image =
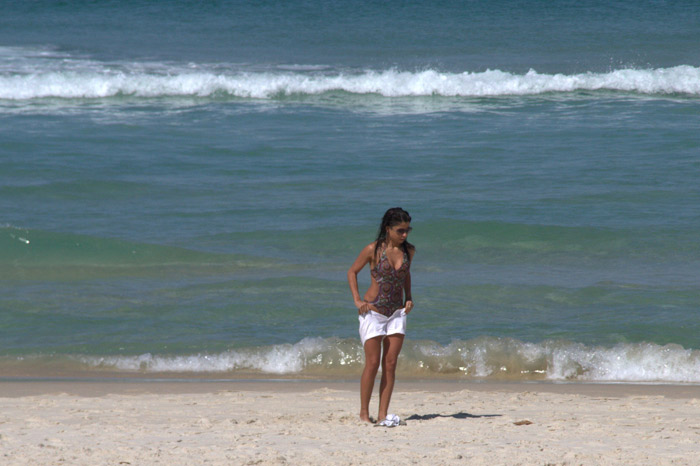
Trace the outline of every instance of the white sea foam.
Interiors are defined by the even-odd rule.
[[[576,379],[595,381],[671,382],[700,382],[700,351],[685,349],[677,345],[662,346],[646,343],[636,344],[618,345],[612,348],[597,348],[593,349],[580,346],[559,349],[552,352],[552,364],[547,376],[553,380]]]
[[[677,345],[660,345],[649,343],[622,344],[611,347],[594,347],[576,343],[556,342],[530,343],[507,339],[485,337],[468,341],[457,341],[445,346],[429,342],[407,342],[400,360],[400,370],[417,375],[433,373],[456,377],[481,378],[503,377],[528,380],[535,379],[610,382],[700,383],[700,350],[686,349]],[[146,354],[135,356],[81,357],[80,361],[93,368],[152,373],[176,372],[189,373],[234,373],[238,371],[252,371],[267,374],[328,374],[330,370],[337,375],[358,374],[364,361],[362,349],[356,340],[308,338],[297,343],[228,351],[218,354],[203,354],[176,356]]]
[[[528,343],[508,339],[484,338],[466,342],[454,342],[448,346],[424,345],[416,347],[418,353],[412,356],[419,360],[421,366],[439,372],[460,372],[468,376],[481,377],[504,376],[520,378],[542,377],[549,380],[644,382],[700,383],[700,350],[686,349],[678,345],[659,345],[651,343],[619,344],[613,347],[593,347],[575,343],[560,342]]]
[[[211,66],[175,66],[163,64],[104,64],[82,61],[54,61],[50,65],[24,64],[18,69],[0,68],[0,100],[23,101],[46,98],[79,99],[107,98],[125,96],[149,98],[180,97],[223,97],[247,99],[273,99],[288,96],[311,96],[342,92],[354,95],[373,95],[392,98],[433,96],[456,97],[528,96],[549,93],[596,92],[600,91],[634,93],[648,95],[680,94],[694,96],[700,95],[700,68],[685,65],[668,68],[643,70],[623,69],[605,73],[561,74],[541,74],[533,70],[523,74],[494,70],[479,72],[449,73],[431,70],[413,72],[396,70],[349,72],[318,70],[308,67],[262,71],[240,71]]]
[[[203,354],[176,356],[159,356],[148,353],[136,356],[82,357],[81,361],[91,366],[102,367],[128,371],[141,371],[150,373],[169,372],[197,373],[204,372],[230,372],[240,370],[253,370],[271,374],[279,374],[300,373],[309,364],[311,359],[328,349],[329,342],[320,338],[307,338],[295,344],[287,344],[268,347],[234,351],[229,351],[218,354]]]

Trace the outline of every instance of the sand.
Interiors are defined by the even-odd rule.
[[[358,420],[358,384],[354,382],[168,382],[0,381],[0,464],[140,465],[255,464],[343,465],[347,464],[592,465],[625,464],[643,465],[700,464],[700,387],[692,386],[398,382],[390,410],[405,419],[406,425],[393,428],[374,427]],[[376,411],[376,394],[371,407]]]

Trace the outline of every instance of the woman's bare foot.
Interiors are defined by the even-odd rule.
[[[375,420],[367,414],[365,413],[360,413],[360,419],[365,422],[372,423],[372,424],[376,423],[376,420]]]

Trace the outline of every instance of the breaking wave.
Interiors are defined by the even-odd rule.
[[[455,341],[445,346],[432,342],[407,342],[400,358],[399,371],[405,375],[419,377],[435,376],[459,379],[487,379],[616,382],[700,383],[700,351],[671,344],[636,343],[622,344],[611,347],[596,347],[561,341],[529,343],[511,339],[484,337],[467,341]],[[218,354],[199,354],[172,356],[148,354],[132,356],[81,356],[78,360],[92,370],[111,370],[152,374],[173,372],[180,373],[251,373],[296,376],[356,376],[361,370],[364,359],[362,348],[356,340],[306,338],[297,343],[226,351]]]
[[[71,99],[100,99],[125,96],[142,98],[201,97],[252,99],[276,99],[292,96],[313,96],[340,92],[355,95],[375,95],[389,98],[437,96],[448,97],[467,97],[530,96],[551,93],[593,92],[602,91],[656,95],[680,94],[694,96],[700,95],[700,68],[687,65],[654,69],[620,69],[602,73],[590,72],[575,74],[546,74],[531,70],[524,74],[498,70],[453,73],[436,70],[405,71],[396,69],[376,70],[340,70],[320,65],[281,65],[248,69],[232,64],[107,63],[46,52],[1,48],[0,57],[5,61],[0,67],[0,100],[23,101],[48,98]]]

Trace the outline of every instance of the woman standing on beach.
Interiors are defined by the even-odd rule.
[[[411,216],[404,210],[398,207],[387,210],[382,220],[376,240],[363,249],[348,271],[348,280],[355,304],[359,313],[359,331],[365,354],[365,365],[361,379],[361,399],[360,418],[370,423],[369,405],[375,379],[381,360],[382,374],[379,393],[379,418],[382,425],[393,426],[399,423],[398,417],[388,414],[388,409],[394,385],[397,360],[403,343],[406,326],[406,316],[412,309],[410,266],[416,249],[406,239],[411,230]],[[371,276],[371,284],[363,299],[359,295],[357,275],[369,263]]]

